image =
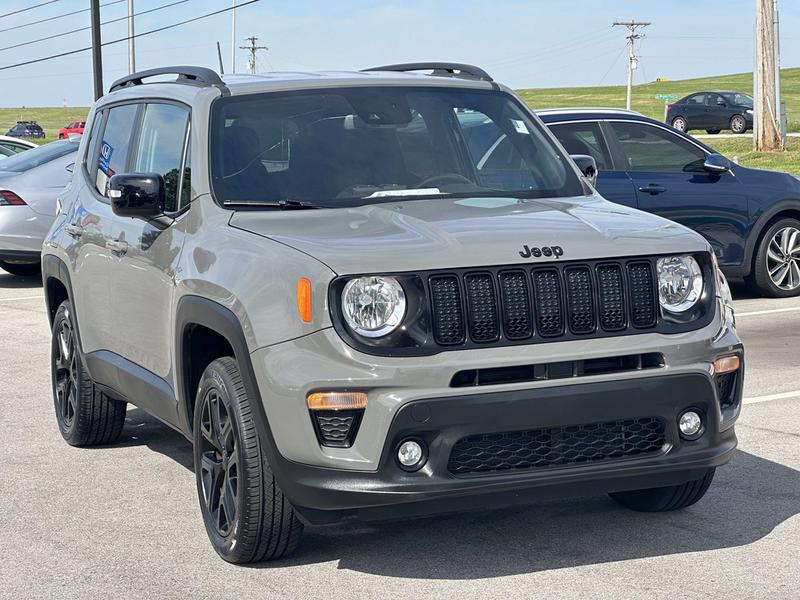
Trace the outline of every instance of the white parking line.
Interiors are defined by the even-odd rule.
[[[793,391],[760,396],[752,397],[743,399],[743,404],[751,404],[770,401],[783,399],[800,398],[800,390]]]
[[[800,311],[800,306],[792,307],[772,309],[761,310],[757,311],[743,312],[736,312],[736,317],[761,315],[779,313],[787,312]]]
[[[44,296],[40,295],[36,296],[19,297],[13,298],[6,298],[0,299],[0,302],[9,302],[29,300],[36,299],[44,299]]]

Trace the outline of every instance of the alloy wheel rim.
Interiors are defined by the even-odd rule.
[[[201,462],[200,467],[203,501],[218,534],[224,537],[228,536],[235,526],[238,515],[238,496],[239,458],[238,443],[227,402],[217,389],[213,388],[206,393],[201,409],[200,429],[202,437],[200,447]]]
[[[74,332],[68,312],[59,324],[54,351],[55,383],[55,394],[56,412],[62,427],[66,430],[70,430],[73,425],[77,411],[78,383],[78,359],[75,344]]]
[[[776,232],[770,241],[766,255],[767,268],[770,278],[775,286],[782,290],[791,291],[800,288],[800,230],[792,226],[783,228]]]
[[[732,124],[732,128],[736,131],[742,130],[744,127],[744,120],[740,117],[735,117]]]
[[[673,126],[677,129],[683,131],[685,128],[685,123],[683,119],[679,118],[674,121]]]

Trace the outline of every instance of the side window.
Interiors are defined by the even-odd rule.
[[[658,127],[636,123],[612,122],[611,126],[617,137],[623,154],[628,164],[628,170],[632,171],[653,172],[667,172],[702,171],[702,165],[705,158],[705,152],[682,138]]]
[[[566,123],[553,125],[549,127],[569,154],[580,154],[592,156],[596,162],[598,169],[603,170],[608,170],[612,168],[609,150],[603,137],[598,123],[578,122],[580,123]]]
[[[111,108],[97,153],[97,161],[95,183],[97,189],[102,195],[107,196],[108,181],[114,174],[123,173],[127,170],[129,150],[131,142],[131,135],[134,127],[139,104],[130,104]]]
[[[188,109],[172,104],[151,103],[146,106],[140,132],[137,155],[132,170],[139,173],[157,173],[163,176],[166,187],[165,212],[174,212],[178,210],[181,185],[181,172],[189,118]]]
[[[724,106],[726,103],[725,99],[721,95],[717,94],[708,94],[708,98],[707,102],[709,106]]]
[[[691,105],[704,105],[706,102],[706,93],[699,93],[688,97],[686,100],[686,104]]]

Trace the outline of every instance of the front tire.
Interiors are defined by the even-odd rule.
[[[631,491],[611,493],[611,497],[620,504],[630,509],[641,512],[662,512],[682,509],[692,505],[701,499],[707,491],[714,477],[715,469],[708,470],[704,476],[697,480],[684,483],[679,485]]]
[[[671,124],[673,128],[677,129],[678,131],[685,132],[688,130],[688,125],[686,119],[680,116],[673,119]]]
[[[113,443],[118,439],[124,426],[126,403],[112,399],[98,389],[94,384],[83,364],[77,342],[77,337],[70,301],[66,300],[58,307],[53,323],[51,349],[51,371],[54,405],[58,426],[62,436],[69,445],[76,446],[90,446]]]
[[[706,133],[711,135],[715,135],[720,133],[721,130],[719,129],[706,129]]]
[[[13,275],[22,277],[39,275],[41,272],[41,263],[13,263],[4,261],[0,261],[0,268]]]
[[[784,218],[773,223],[764,233],[759,241],[755,254],[753,270],[747,281],[756,291],[766,296],[779,298],[792,297],[800,295],[800,221],[792,218]]]
[[[747,128],[746,121],[744,117],[740,115],[734,115],[730,121],[730,128],[733,133],[737,134],[741,134],[745,133]]]
[[[223,560],[238,564],[277,559],[290,554],[299,542],[304,527],[275,481],[255,425],[250,402],[245,391],[238,365],[233,358],[225,357],[214,361],[204,370],[197,393],[193,426],[194,460],[198,495],[205,527],[213,547]]]

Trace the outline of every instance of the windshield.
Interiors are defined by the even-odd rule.
[[[581,196],[587,192],[568,160],[512,96],[502,92],[444,88],[362,87],[343,89],[261,94],[219,99],[212,112],[211,164],[214,194],[219,202],[265,204],[296,202],[330,207],[359,205],[388,199],[448,196],[513,196],[531,198]]]
[[[0,171],[24,172],[71,153],[76,152],[78,148],[78,144],[65,141],[60,141],[30,149],[0,161]]]

